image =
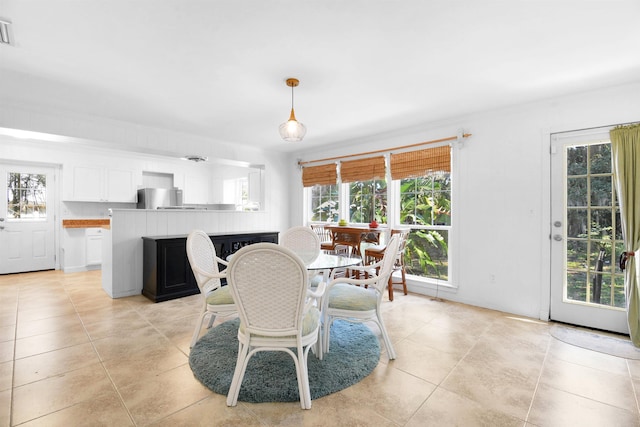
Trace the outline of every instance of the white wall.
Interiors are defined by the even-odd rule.
[[[454,190],[454,233],[450,247],[453,266],[453,289],[439,291],[441,297],[469,304],[542,319],[548,319],[550,281],[549,276],[549,222],[549,162],[549,133],[617,124],[640,120],[640,83],[458,118],[393,136],[378,137],[313,152],[300,152],[290,156],[293,164],[297,158],[308,160],[388,148],[456,135],[459,129],[472,134],[455,153]],[[297,165],[289,166],[292,185],[291,214],[294,223],[301,223],[303,217],[301,176]],[[434,295],[434,287],[414,282],[409,284],[411,290]]]

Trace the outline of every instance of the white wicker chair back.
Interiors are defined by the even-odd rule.
[[[393,273],[396,260],[398,256],[399,248],[402,239],[397,235],[393,235],[386,246],[386,247],[382,261],[382,265],[379,272],[378,278],[379,280],[374,285],[379,292],[378,298],[380,298],[386,287],[390,276]]]
[[[282,233],[280,240],[280,244],[296,253],[303,261],[305,265],[312,263],[318,256],[321,250],[320,245],[321,243],[317,233],[310,227],[304,226],[297,226],[288,229]]]
[[[219,258],[217,257],[214,245],[209,236],[203,230],[194,230],[187,236],[187,255],[200,291],[205,295],[221,286],[220,278],[210,276],[218,275],[220,271],[218,263]]]
[[[257,243],[243,248],[235,253],[229,264],[227,278],[242,323],[249,333],[267,336],[283,336],[300,334],[301,325],[307,292],[307,270],[299,256],[288,248],[271,243]]]

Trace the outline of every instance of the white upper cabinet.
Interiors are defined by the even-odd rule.
[[[63,199],[69,201],[102,202],[112,202],[135,203],[137,196],[137,174],[135,170],[123,168],[113,168],[102,166],[81,165],[73,164],[65,164],[63,168]]]

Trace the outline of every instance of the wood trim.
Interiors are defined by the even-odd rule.
[[[343,159],[381,153],[388,153],[394,151],[426,145],[439,143],[448,141],[452,141],[460,139],[459,136],[452,136],[450,137],[442,138],[418,143],[400,146],[387,149],[383,149],[348,155],[338,156],[321,159],[312,160],[306,161],[299,161],[297,165],[303,165],[313,163],[325,162],[326,161]],[[461,135],[461,138],[467,138],[473,135],[472,134],[466,133]]]
[[[101,228],[110,229],[110,219],[63,219],[62,224],[63,228]]]

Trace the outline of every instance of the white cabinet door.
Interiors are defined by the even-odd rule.
[[[106,182],[105,195],[105,201],[112,202],[124,202],[135,203],[137,195],[135,175],[133,171],[129,170],[125,170],[105,169]]]
[[[192,204],[208,204],[210,199],[209,194],[209,190],[210,186],[209,181],[210,179],[208,174],[197,171],[185,174],[185,180],[183,192],[183,203]]]
[[[63,193],[64,200],[74,201],[97,202],[118,202],[135,203],[137,195],[136,190],[136,179],[135,171],[124,169],[114,169],[101,166],[93,166],[68,164],[64,166],[64,180],[63,184],[64,188]]]
[[[71,173],[65,175],[65,185],[69,185],[71,190],[69,195],[65,191],[65,195],[69,200],[84,201],[91,201],[98,202],[103,201],[104,175],[104,168],[93,166],[87,166],[71,165]],[[66,182],[69,178],[69,183]]]
[[[90,228],[86,230],[86,265],[98,265],[102,263],[102,229],[98,228]]]

